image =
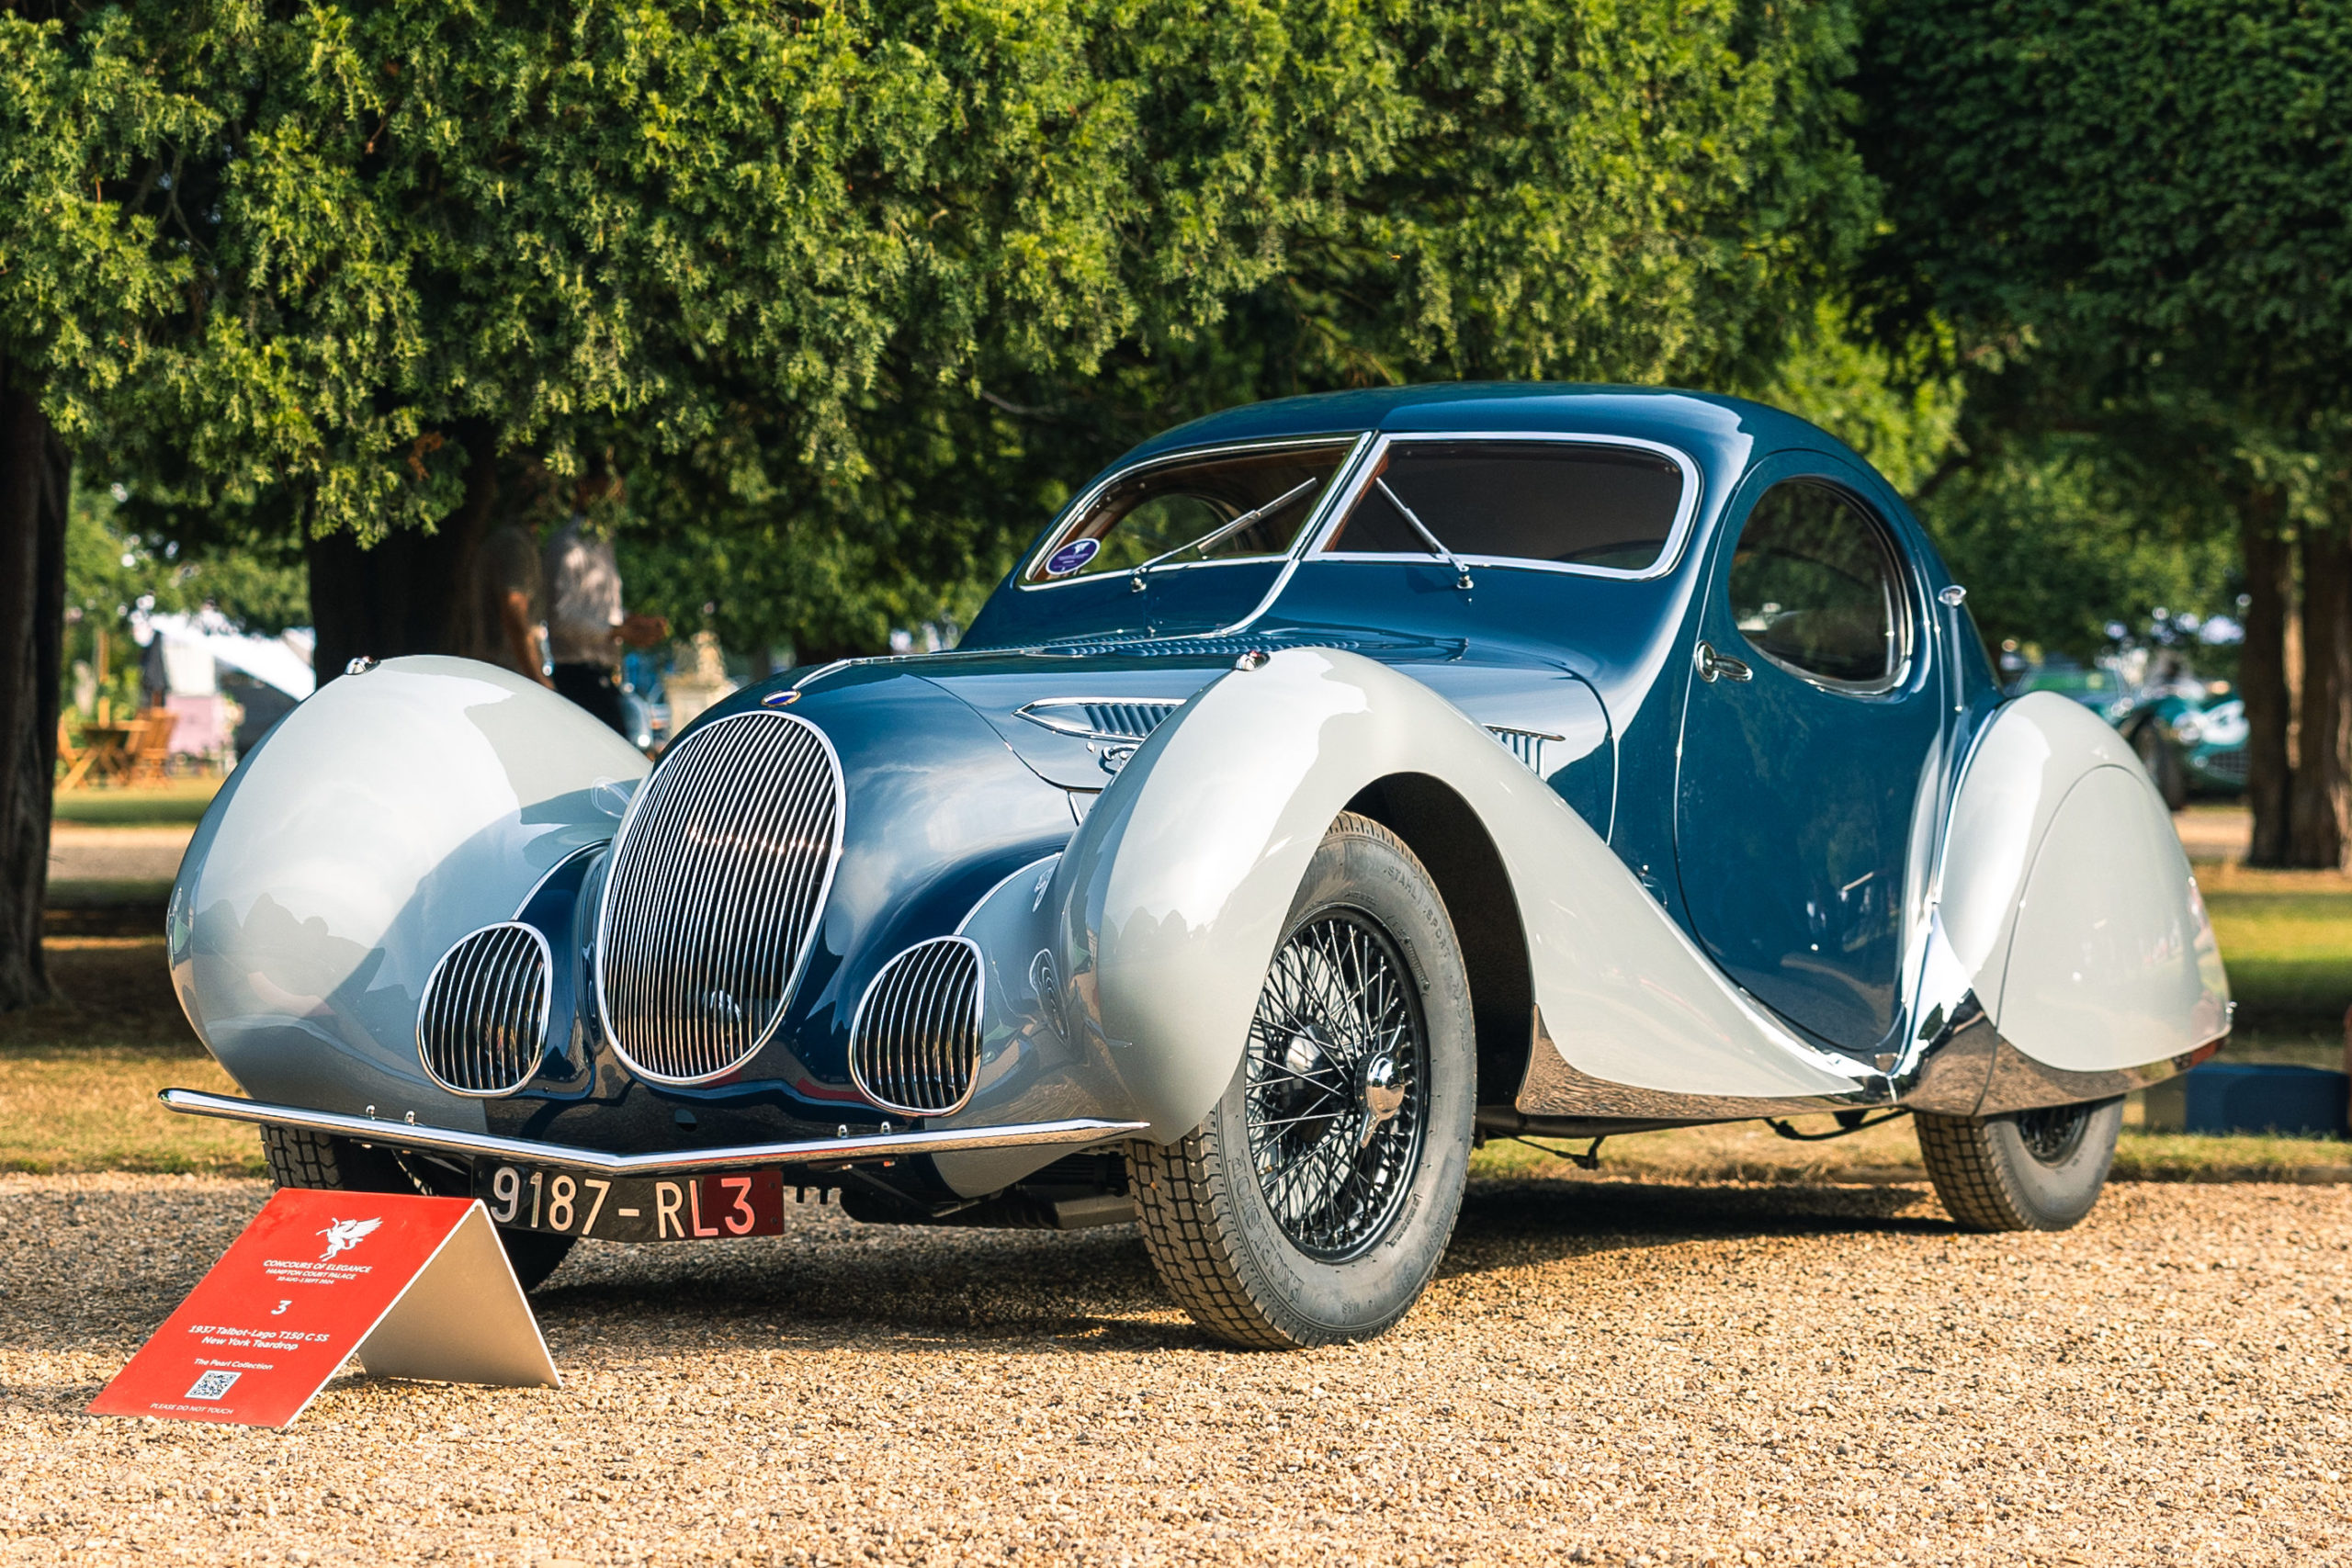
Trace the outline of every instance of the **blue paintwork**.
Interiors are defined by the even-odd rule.
[[[582,1070],[489,1106],[493,1130],[603,1147],[641,1148],[775,1136],[779,1126],[869,1125],[846,1072],[847,1025],[865,984],[910,942],[948,931],[1000,878],[1060,846],[1107,775],[1102,750],[1018,718],[1015,709],[1040,697],[1189,697],[1250,647],[1339,643],[1411,673],[1480,721],[1551,734],[1537,769],[1736,980],[1826,1045],[1868,1055],[1893,1022],[1900,895],[1922,768],[1960,755],[2000,700],[1991,670],[1966,618],[1934,603],[1950,578],[1908,509],[1856,454],[1809,423],[1752,402],[1679,392],[1552,386],[1468,385],[1341,393],[1259,404],[1192,423],[1134,449],[1103,473],[1170,451],[1270,438],[1369,432],[1544,432],[1634,436],[1677,447],[1698,465],[1701,492],[1692,528],[1671,569],[1644,581],[1484,565],[1465,592],[1442,563],[1323,558],[1212,563],[1155,572],[1141,594],[1120,574],[1032,586],[1007,576],[955,653],[789,672],[735,694],[698,720],[706,723],[800,688],[795,709],[820,726],[840,751],[848,795],[843,859],[811,965],[774,1042],[728,1083],[679,1090],[635,1082],[590,1031],[578,1039]],[[1727,652],[1745,646],[1709,585],[1758,479],[1791,471],[1837,475],[1885,518],[1917,577],[1918,643],[1905,686],[1889,698],[1833,697],[1753,659],[1757,682],[1706,694],[1747,708],[1693,705],[1690,649],[1701,630]],[[1947,810],[1953,767],[1943,766],[1923,808]],[[1247,617],[1247,629],[1208,642],[1160,640],[1229,627]],[[691,1135],[673,1125],[680,1106],[696,1113]],[[1833,897],[1860,876],[1868,897]]]

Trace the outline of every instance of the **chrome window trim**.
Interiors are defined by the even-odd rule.
[[[829,736],[818,726],[797,714],[759,706],[726,716],[703,728],[716,729],[750,720],[778,720],[805,728],[817,741],[831,770],[838,804],[833,815],[832,833],[808,931],[781,987],[781,1001],[775,1015],[738,1061],[714,1072],[686,1077],[673,1077],[648,1071],[633,1059],[616,1038],[605,993],[605,954],[614,885],[608,875],[599,897],[592,969],[599,1029],[608,1047],[639,1078],[673,1087],[689,1087],[725,1078],[751,1061],[776,1034],[796,994],[824,924],[830,896],[842,857],[849,804],[843,768]],[[610,865],[616,865],[646,802],[656,794],[650,786],[658,768],[642,779],[610,845]]]
[[[1860,513],[1894,570],[1895,581],[1891,598],[1898,657],[1887,676],[1870,682],[1848,682],[1807,671],[1781,659],[1755,643],[1735,621],[1731,625],[1747,649],[1776,669],[1830,694],[1859,698],[1883,697],[1908,685],[1917,658],[1920,615],[1917,600],[1925,581],[1916,570],[1896,532],[1880,512],[1850,486],[1827,474],[1793,473],[1770,482],[1757,498],[1758,504],[1784,484],[1805,483],[1832,491]],[[1728,607],[1730,558],[1725,557],[1725,603]],[[1736,556],[1739,534],[1733,534],[1725,546]],[[1739,525],[1742,533],[1756,509],[1752,505]]]
[[[545,1064],[555,976],[551,947],[544,931],[519,919],[494,921],[469,931],[453,942],[433,966],[420,996],[414,1036],[419,1060],[428,1077],[445,1091],[462,1097],[486,1100],[510,1097],[527,1085]],[[435,1071],[426,1036],[426,1026],[449,960],[479,937],[494,931],[520,931],[537,944],[541,968],[540,994],[536,1023],[537,1051],[526,1071],[505,1087],[473,1090],[451,1083]],[[567,857],[565,863],[579,856]],[[481,1010],[477,998],[476,1011]]]
[[[978,942],[959,931],[956,934],[916,942],[894,955],[877,970],[862,993],[852,1020],[847,1055],[853,1085],[868,1101],[884,1110],[918,1118],[950,1117],[966,1109],[977,1089],[986,1023],[987,957]],[[888,1100],[870,1087],[861,1067],[860,1048],[868,1012],[882,987],[899,968],[931,949],[942,946],[959,947],[969,953],[973,968],[972,1033],[972,1068],[961,1094],[952,1105],[927,1110]]]
[[[1135,475],[1176,463],[1256,453],[1329,446],[1340,450],[1331,482],[1317,498],[1297,538],[1313,538],[1323,525],[1331,499],[1347,488],[1357,462],[1374,433],[1335,432],[1318,435],[1246,441],[1169,452],[1110,472],[1065,506],[1049,527],[1042,545],[1017,568],[1012,583],[1019,592],[1043,592],[1112,579],[1125,573],[1106,571],[1041,581],[1031,581],[1031,573],[1064,542],[1069,529],[1108,488]],[[1166,571],[1296,559],[1299,552],[1296,539],[1283,552],[1188,562],[1169,562],[1152,569],[1154,574]]]
[[[1649,581],[1668,576],[1679,568],[1692,533],[1702,495],[1702,473],[1695,460],[1678,447],[1645,437],[1566,432],[1487,431],[1446,432],[1380,432],[1356,470],[1350,474],[1343,502],[1324,517],[1320,530],[1310,536],[1297,558],[1340,562],[1425,563],[1439,560],[1428,552],[1332,552],[1328,547],[1369,487],[1381,457],[1397,443],[1443,443],[1547,444],[1618,447],[1647,452],[1672,461],[1683,478],[1682,492],[1657,559],[1644,569],[1631,570],[1542,560],[1531,558],[1458,553],[1458,558],[1467,566],[1532,570],[1619,581]]]

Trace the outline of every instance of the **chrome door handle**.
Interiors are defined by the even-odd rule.
[[[1720,679],[1743,683],[1752,679],[1752,668],[1745,661],[1721,654],[1703,639],[1695,645],[1694,659],[1697,672],[1702,681],[1711,683]]]

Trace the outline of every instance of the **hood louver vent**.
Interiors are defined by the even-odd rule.
[[[1050,698],[1031,702],[1016,711],[1019,716],[1049,730],[1075,738],[1113,742],[1140,742],[1182,705],[1180,699]]]

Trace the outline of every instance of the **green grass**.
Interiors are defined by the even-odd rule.
[[[2352,890],[2342,878],[2312,876],[2298,886],[2280,873],[2264,878],[2241,871],[2206,879],[2220,883],[2205,893],[2239,1009],[2239,1022],[2250,1033],[2315,1032],[2341,1039],[2342,1020],[2352,1000]]]
[[[131,788],[79,788],[56,792],[52,813],[53,820],[92,826],[150,826],[191,825],[198,822],[222,781],[211,778]]]
[[[250,1129],[172,1115],[154,1104],[154,1091],[167,1083],[227,1091],[231,1084],[192,1039],[171,992],[159,939],[144,936],[52,938],[48,950],[64,999],[50,1007],[0,1018],[0,1169],[55,1171],[117,1169],[253,1174],[260,1169],[258,1144]],[[2257,873],[2211,863],[2199,869],[2242,1011],[2227,1058],[2340,1066],[2343,1010],[2352,999],[2352,877],[2315,873]],[[1615,1137],[1603,1145],[1599,1179],[1787,1183],[1925,1179],[1907,1119],[1821,1144],[1785,1141],[1758,1122]],[[2131,1107],[2114,1169],[2118,1179],[2293,1179],[2352,1167],[2352,1145],[2328,1140],[2151,1134],[2138,1129],[2138,1105]],[[1579,1178],[1585,1174],[1558,1156],[1498,1139],[1474,1156],[1473,1174],[1485,1178]],[[125,806],[121,821],[133,821],[129,791],[96,797]],[[1800,1125],[1821,1131],[1827,1118],[1804,1118]]]

